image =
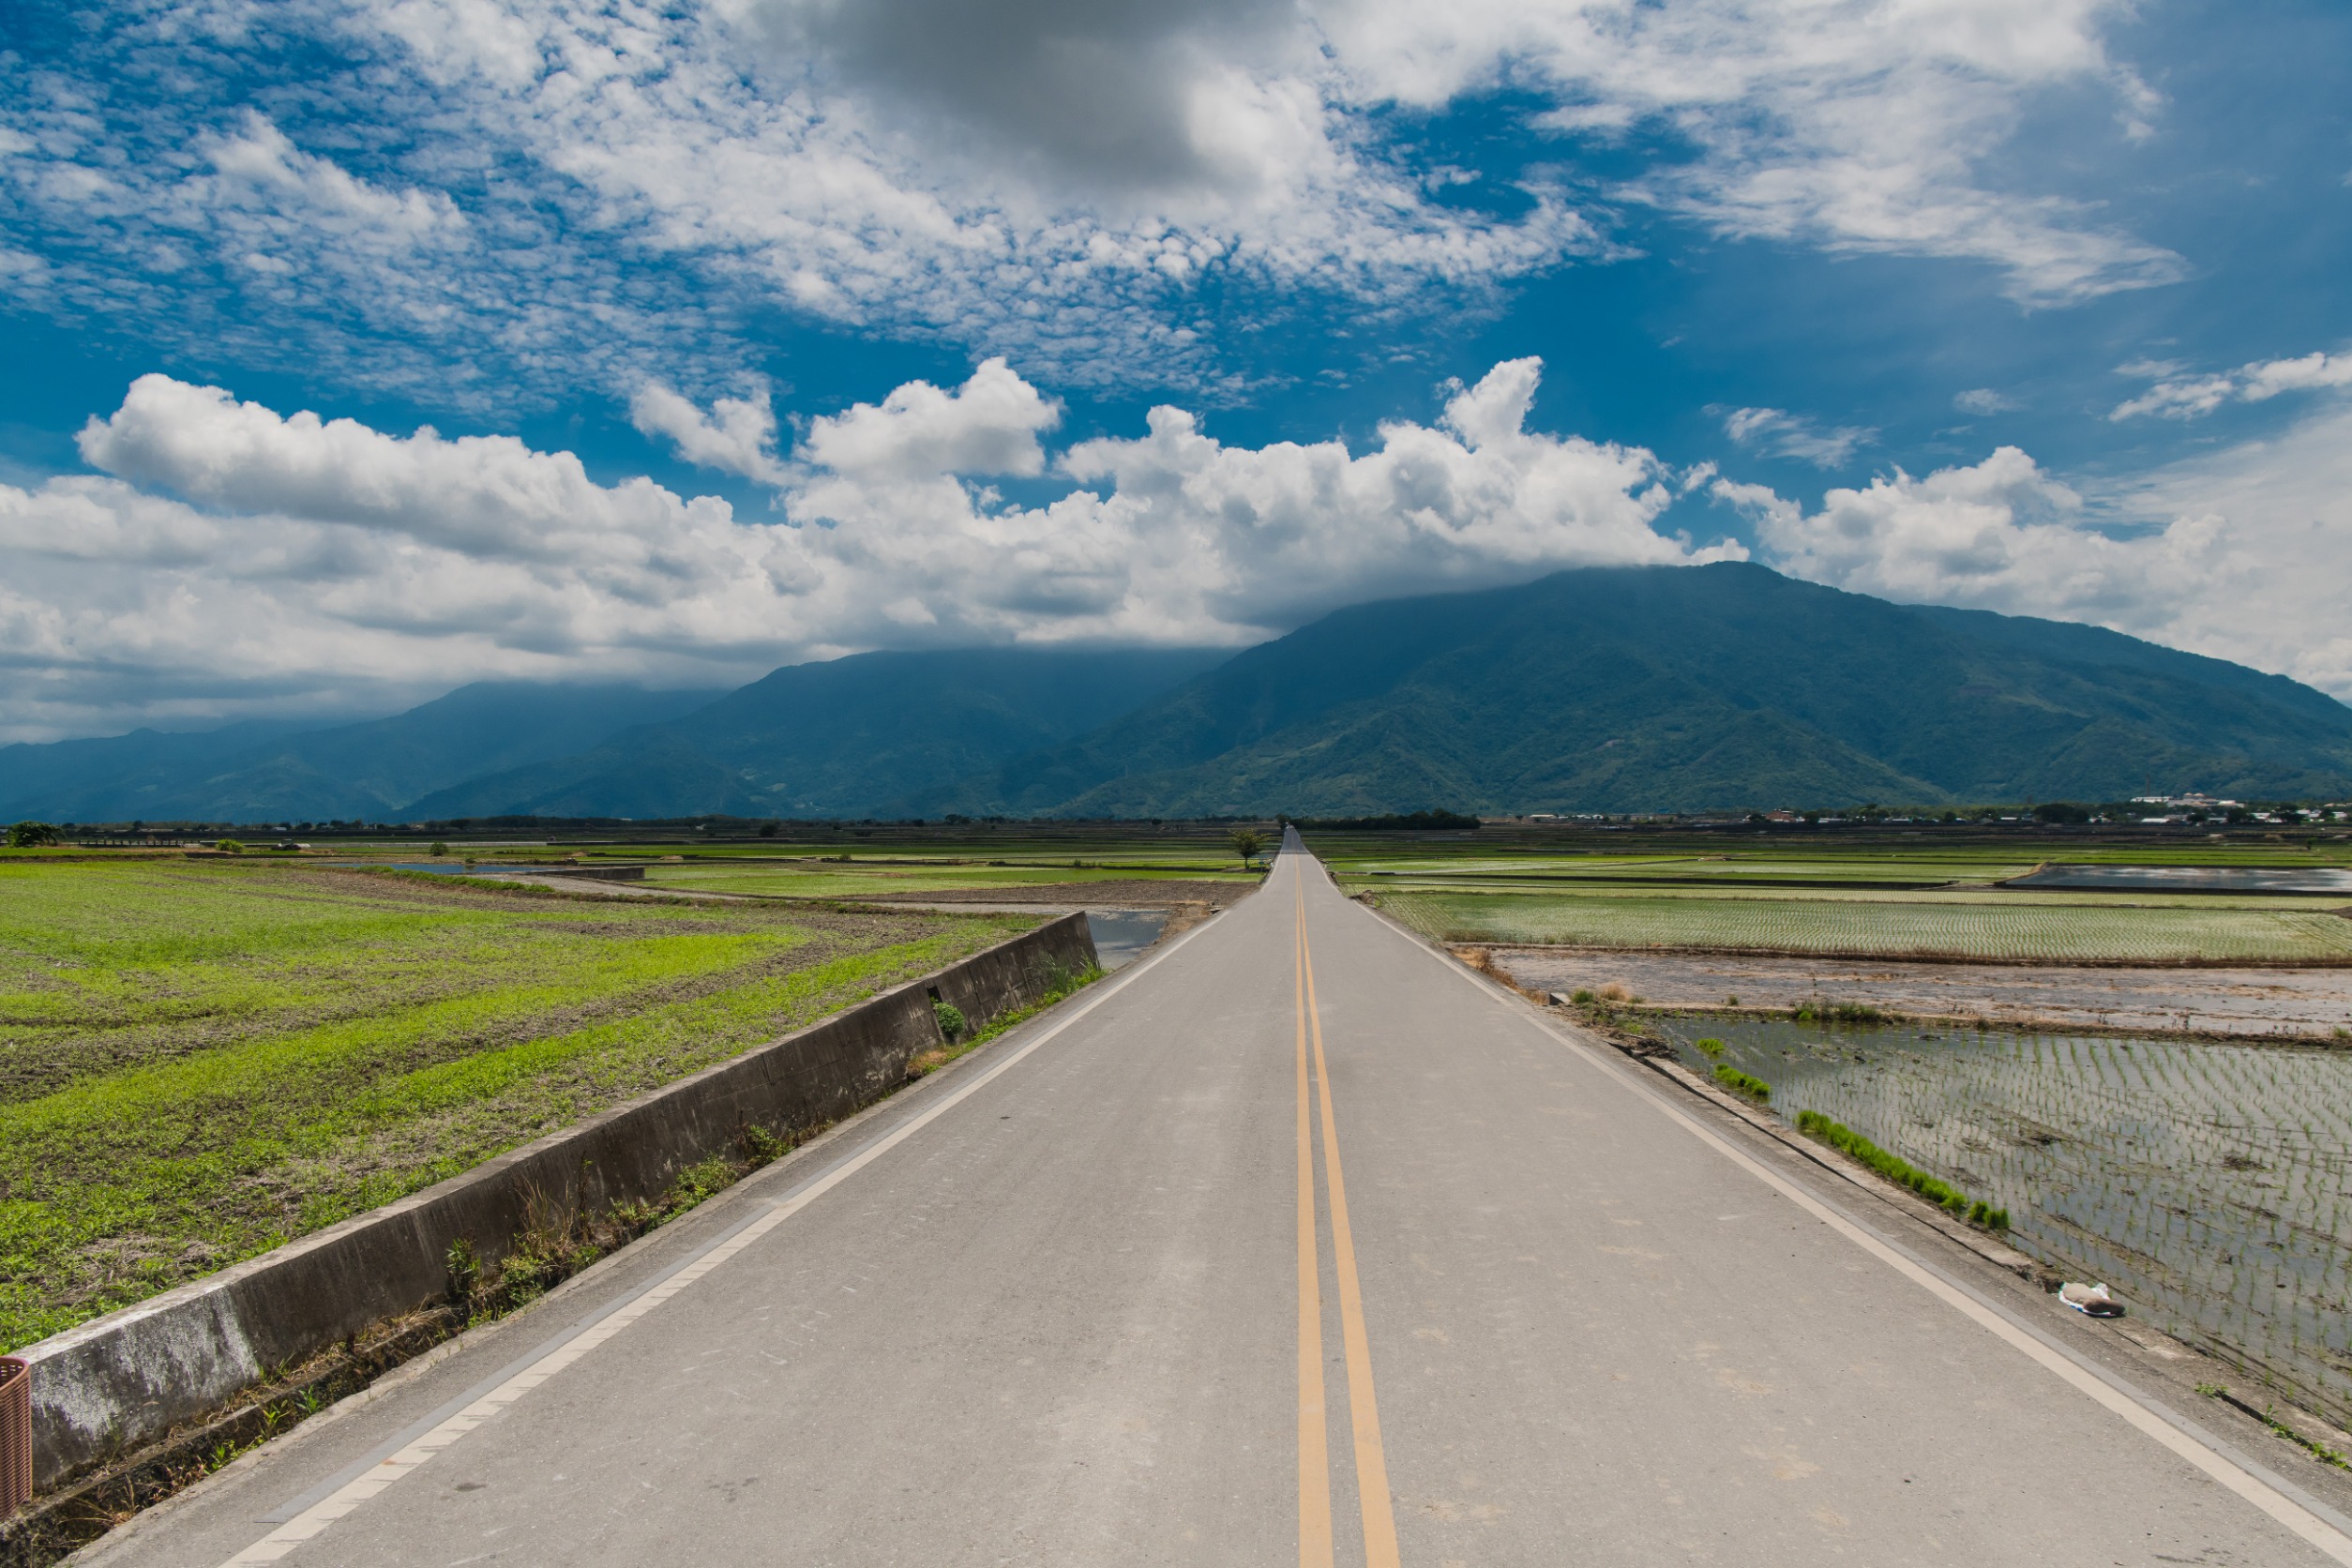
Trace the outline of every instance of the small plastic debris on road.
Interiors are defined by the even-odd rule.
[[[2125,1305],[2111,1297],[2104,1283],[2086,1284],[2069,1282],[2062,1285],[2058,1294],[2060,1302],[2070,1308],[2095,1318],[2118,1318],[2125,1315]]]

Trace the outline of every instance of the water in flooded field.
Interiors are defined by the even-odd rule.
[[[2007,886],[2028,888],[2229,894],[2316,894],[2352,893],[2352,870],[2336,867],[2250,867],[2060,864],[2049,866],[2006,882]]]
[[[1090,930],[1103,970],[1115,971],[1137,959],[1157,941],[1169,917],[1169,911],[1161,909],[1086,911]]]
[[[1703,1074],[1712,1065],[1691,1042],[1710,1035],[1726,1043],[1722,1060],[1773,1085],[1772,1108],[1792,1122],[1801,1110],[1818,1110],[1951,1184],[2010,1211],[2016,1244],[2075,1274],[2106,1281],[2140,1316],[2182,1337],[2250,1359],[2340,1418],[2352,1413],[2352,1050],[2135,1038],[1677,1017],[1665,1021],[1687,1063]]]

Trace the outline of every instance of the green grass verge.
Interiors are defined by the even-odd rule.
[[[1818,1112],[1808,1110],[1800,1113],[1796,1123],[1801,1132],[1833,1148],[1883,1177],[1981,1228],[2000,1233],[2011,1229],[2008,1212],[1973,1199],[1884,1150],[1862,1135]]]
[[[1025,918],[533,897],[508,889],[266,865],[150,863],[0,867],[0,1349],[20,1346],[410,1192],[1028,928]]]

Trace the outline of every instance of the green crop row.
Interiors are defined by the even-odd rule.
[[[988,944],[1028,924],[1003,915],[845,914],[821,907],[535,897],[434,877],[388,878],[289,866],[146,863],[0,867],[0,1349],[23,1344],[410,1192]]]
[[[2011,1229],[2007,1209],[1994,1207],[1980,1199],[1972,1199],[1936,1177],[1914,1167],[1867,1138],[1817,1111],[1806,1110],[1798,1115],[1798,1130],[1837,1150],[1875,1172],[1982,1228],[2000,1232]],[[1718,1074],[1730,1069],[1717,1068]]]
[[[2352,920],[2314,910],[2042,903],[2030,895],[1981,902],[1680,897],[1639,894],[1608,897],[1506,894],[1397,893],[1382,897],[1382,908],[1440,941],[1508,944],[1966,957],[1992,961],[2127,962],[2352,962]]]
[[[1738,1094],[1759,1103],[1769,1103],[1772,1093],[1772,1086],[1767,1082],[1727,1063],[1719,1063],[1712,1068],[1712,1077],[1719,1085]]]

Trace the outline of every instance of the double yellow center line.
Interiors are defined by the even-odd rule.
[[[1334,1568],[1334,1550],[1323,1368],[1322,1325],[1309,1066],[1310,1035],[1331,1216],[1349,1395],[1367,1568],[1396,1568],[1399,1557],[1319,1016],[1301,881],[1296,885],[1295,975],[1299,1276],[1300,1568]]]

